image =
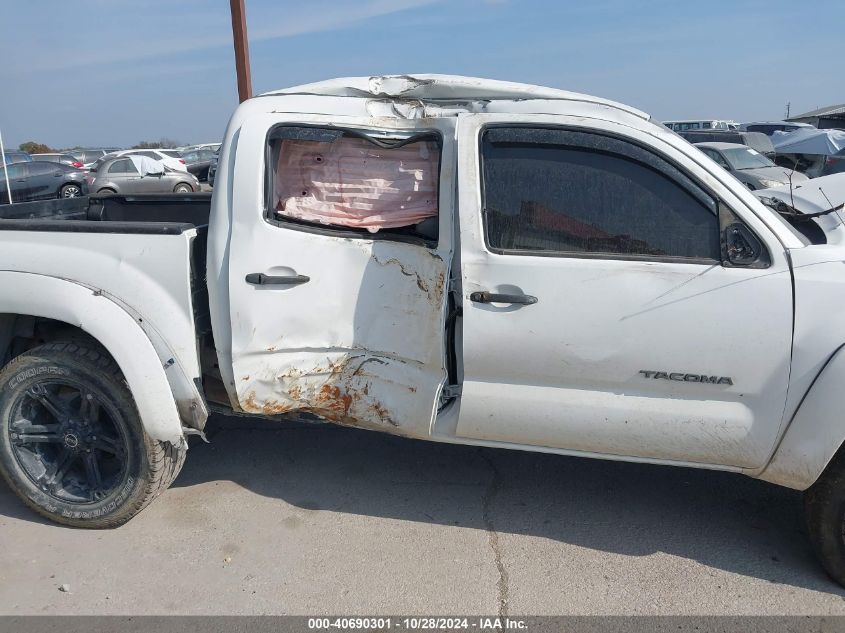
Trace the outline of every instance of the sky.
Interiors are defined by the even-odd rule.
[[[341,76],[425,73],[459,74],[539,84],[610,98],[642,109],[658,119],[726,118],[741,121],[782,119],[790,102],[792,114],[845,101],[842,61],[845,1],[821,0],[798,3],[775,0],[580,0],[246,0],[254,93]],[[8,148],[32,139],[55,148],[79,146],[125,146],[166,137],[185,143],[218,142],[238,101],[228,0],[0,0],[0,41],[4,54],[0,69],[0,131]]]

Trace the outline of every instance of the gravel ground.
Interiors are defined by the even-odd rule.
[[[33,515],[0,483],[0,614],[512,614],[845,614],[845,591],[824,576],[806,541],[799,493],[731,474],[434,444],[327,426],[301,426],[218,418],[213,421],[212,444],[192,443],[183,472],[169,491],[129,524],[111,531],[89,531],[54,526]]]

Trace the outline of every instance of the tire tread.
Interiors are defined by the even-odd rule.
[[[805,493],[804,502],[807,528],[812,547],[827,573],[839,584],[845,586],[845,450],[840,449],[819,478]]]
[[[31,508],[39,514],[55,522],[76,527],[101,528],[119,527],[144,509],[170,486],[179,474],[185,461],[186,451],[184,447],[152,439],[144,431],[143,439],[148,465],[143,492],[136,499],[121,506],[115,515],[102,516],[92,519],[78,519],[60,516],[46,511],[25,494],[21,494],[14,482],[4,475],[5,479],[12,489],[19,492],[18,496]],[[3,370],[22,364],[28,358],[43,352],[70,356],[73,360],[86,362],[107,375],[117,377],[133,408],[134,402],[119,367],[112,357],[104,349],[81,345],[71,342],[50,342],[31,349],[12,360]]]

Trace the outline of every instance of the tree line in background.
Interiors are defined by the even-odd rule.
[[[31,141],[19,144],[19,150],[32,154],[45,153],[50,153],[54,151],[48,146],[44,144]]]
[[[31,154],[52,153],[76,150],[85,148],[79,146],[63,149],[54,149],[45,144],[32,141],[27,141],[19,145],[20,150]],[[158,141],[141,141],[129,149],[149,149],[172,148],[184,145],[179,141],[165,137],[161,137]]]

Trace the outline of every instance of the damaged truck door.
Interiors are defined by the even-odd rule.
[[[454,121],[446,120],[417,123],[390,119],[374,127],[373,119],[347,120],[338,128],[337,118],[273,114],[249,120],[241,130],[234,179],[238,208],[232,225],[229,284],[234,378],[239,408],[247,412],[268,415],[305,411],[338,423],[414,436],[428,436],[447,374],[444,335],[446,289],[452,249]]]

